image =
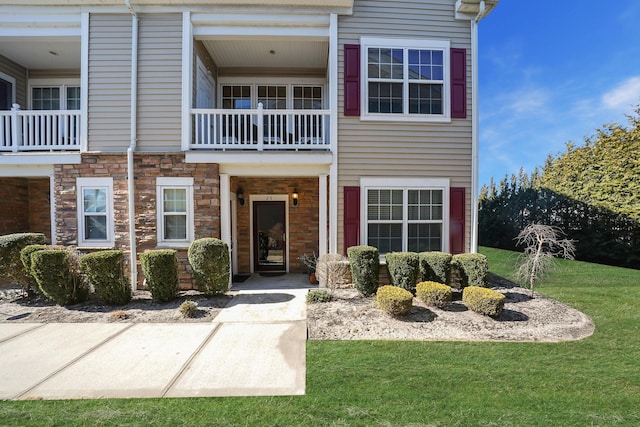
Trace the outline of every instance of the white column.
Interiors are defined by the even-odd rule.
[[[327,174],[320,174],[319,177],[319,256],[328,253],[327,219],[328,197]]]
[[[191,134],[191,121],[192,93],[193,81],[192,83],[193,39],[191,17],[190,12],[183,12],[182,23],[182,80],[181,84],[182,96],[182,124],[181,146],[183,151],[188,151],[190,147],[192,135]]]
[[[230,206],[230,180],[228,174],[220,174],[220,239],[225,242],[231,247],[231,229]]]

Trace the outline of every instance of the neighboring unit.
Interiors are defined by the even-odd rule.
[[[28,231],[45,233],[55,244],[76,245],[84,251],[118,247],[129,254],[132,283],[143,284],[135,262],[140,251],[157,248],[176,248],[181,262],[181,286],[192,286],[185,250],[195,238],[219,237],[231,245],[233,272],[302,271],[297,259],[302,253],[345,253],[348,246],[363,244],[377,246],[381,254],[392,251],[425,251],[472,252],[476,250],[477,162],[477,24],[499,0],[272,0],[261,2],[250,0],[4,0],[0,2],[0,198],[0,234]]]

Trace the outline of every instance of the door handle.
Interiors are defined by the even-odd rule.
[[[282,241],[285,242],[286,242],[286,233],[283,233],[282,236]]]

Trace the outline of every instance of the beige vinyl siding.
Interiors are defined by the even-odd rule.
[[[88,75],[89,79],[88,96],[88,149],[92,151],[115,152],[124,152],[130,144],[131,66],[131,18],[129,14],[90,14],[89,57]]]
[[[182,84],[181,80],[182,70],[182,16],[178,14],[141,14],[139,28],[138,99],[138,150],[143,151],[181,151],[181,110]]]
[[[339,53],[339,76],[338,179],[339,201],[338,248],[342,250],[344,206],[342,196],[343,186],[358,186],[361,176],[449,178],[452,187],[465,187],[467,196],[466,217],[466,245],[468,249],[470,234],[470,200],[472,153],[471,146],[471,79],[470,62],[471,33],[469,21],[455,21],[454,16],[454,0],[412,0],[365,1],[355,0],[353,16],[341,16],[338,23]],[[344,117],[344,96],[343,75],[344,67],[343,44],[359,44],[362,36],[450,41],[451,47],[467,49],[467,119],[452,119],[450,123],[423,123],[392,121],[362,121],[357,117]]]
[[[51,70],[29,70],[29,78],[34,79],[36,78],[41,79],[52,79],[56,78],[75,79],[80,79],[81,75],[81,71],[78,69],[55,69]]]
[[[19,104],[22,109],[27,109],[27,70],[20,65],[6,57],[0,55],[0,72],[1,72],[16,79],[16,98],[15,102]]]

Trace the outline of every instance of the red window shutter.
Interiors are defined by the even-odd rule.
[[[467,118],[467,109],[466,107],[467,101],[466,97],[467,93],[467,88],[466,84],[467,80],[466,75],[466,49],[455,48],[451,48],[450,51],[451,77],[451,118]]]
[[[466,204],[465,187],[450,187],[450,216],[449,229],[450,237],[449,252],[453,254],[464,253],[465,251],[465,206]]]
[[[360,116],[360,45],[344,44],[344,116]]]
[[[348,247],[360,245],[360,187],[356,186],[344,186],[344,253],[346,256]]]

